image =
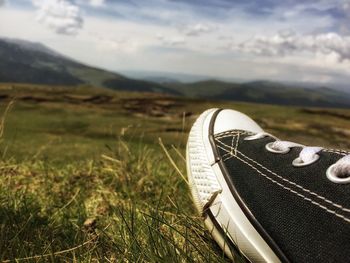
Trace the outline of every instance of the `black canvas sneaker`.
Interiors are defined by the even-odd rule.
[[[216,241],[230,258],[234,259],[233,248],[235,244],[242,254],[252,262],[350,262],[350,152],[303,146],[294,142],[282,141],[266,133],[251,119],[238,111],[212,109],[203,113],[192,126],[187,145],[187,165],[189,181],[195,205],[205,219],[205,223]]]

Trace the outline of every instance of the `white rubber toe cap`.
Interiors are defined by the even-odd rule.
[[[216,134],[224,132],[231,130],[242,130],[249,131],[255,133],[263,132],[263,130],[256,122],[246,115],[240,112],[228,109],[227,109],[220,111],[216,119],[214,126],[214,134]]]

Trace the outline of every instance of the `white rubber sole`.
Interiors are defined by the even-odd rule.
[[[191,191],[196,208],[200,214],[204,214],[211,213],[212,217],[206,216],[205,221],[206,226],[210,231],[214,239],[223,250],[228,257],[234,260],[235,256],[227,242],[227,238],[234,243],[243,255],[252,262],[280,262],[280,260],[266,242],[260,235],[243,212],[233,196],[225,180],[219,164],[215,162],[215,158],[209,138],[209,129],[211,118],[218,109],[210,109],[200,115],[194,124],[190,132],[187,147],[187,151],[186,155],[187,161],[187,170],[189,181]]]

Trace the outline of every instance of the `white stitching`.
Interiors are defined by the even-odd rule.
[[[228,131],[216,134],[215,137],[218,138],[223,136],[235,134],[241,131],[233,130],[229,130],[231,131]]]
[[[261,175],[265,177],[265,178],[287,190],[297,195],[305,200],[310,202],[315,205],[321,208],[327,212],[333,214],[338,217],[342,219],[348,223],[350,223],[350,219],[346,217],[343,215],[339,214],[335,211],[328,208],[313,200],[282,184],[271,178],[265,174],[263,173],[251,164],[237,156],[233,156],[231,157],[236,158],[249,166]],[[227,150],[219,146],[218,147],[225,151],[227,151]]]
[[[227,160],[222,158],[226,158],[228,155],[228,159],[232,157],[232,156],[230,152],[226,152],[225,154],[221,156],[221,159],[223,159],[223,161]]]
[[[315,196],[320,199],[340,209],[345,212],[350,212],[350,209],[343,207],[343,206],[333,202],[330,200],[322,196],[321,196],[314,192],[310,190],[303,187],[296,183],[284,178],[276,173],[270,170],[264,166],[252,159],[237,150],[237,152],[241,154],[244,157],[253,162],[262,168],[267,171],[284,181],[299,188],[300,189],[305,192]],[[223,145],[227,147],[229,146],[220,141],[217,142],[219,142]],[[225,160],[222,161],[226,161],[235,156],[230,156],[230,158],[226,158]],[[222,149],[227,152],[227,150],[220,147]]]
[[[253,134],[252,132],[236,130],[231,130],[225,132],[219,133],[215,135],[215,139],[220,139],[227,138],[232,136],[239,135]],[[350,151],[335,149],[324,149],[321,151],[326,152],[338,154],[344,156],[350,154]]]
[[[350,154],[348,152],[339,150],[329,149],[324,149],[321,151],[326,152],[333,153],[343,156],[347,156],[345,155]]]
[[[231,154],[230,156],[222,160],[224,161],[224,162],[232,158],[233,156]]]
[[[236,134],[235,136],[232,136],[231,145],[230,150],[230,152],[233,156],[234,152],[234,147],[233,147],[235,139],[237,138]]]
[[[343,150],[337,149],[328,149],[326,150],[340,153],[350,154],[350,151]]]
[[[230,148],[230,152],[228,152],[221,157],[222,159],[228,156],[227,160],[228,159],[230,158],[232,154],[237,154],[238,145],[240,137],[240,134],[244,134],[247,132],[238,132],[238,133],[233,135],[233,134],[229,136],[224,137],[220,137],[220,139],[223,138],[227,138],[232,136],[231,146]],[[215,140],[218,140],[218,138],[215,138]],[[236,140],[236,143],[233,142]],[[234,145],[235,143],[235,147]]]
[[[244,133],[249,133],[248,131],[238,130],[231,130],[227,131],[215,134],[215,136],[220,136],[229,134]]]
[[[237,155],[238,145],[240,137],[240,134],[238,134],[236,140],[235,151],[235,155]]]
[[[276,173],[270,170],[264,166],[252,159],[242,153],[238,151],[240,154],[249,160],[253,162],[265,170],[276,176],[284,181],[293,185],[308,193],[313,195],[323,200],[328,203],[329,203],[338,208],[346,212],[350,212],[350,209],[345,208],[342,206],[331,201],[326,198],[315,193],[301,186],[296,183],[284,178]],[[223,145],[227,147],[229,146],[220,141],[217,142],[219,142]],[[226,158],[225,161],[233,157],[234,156],[230,156],[230,158]],[[228,151],[226,150],[225,150],[226,152]]]
[[[238,131],[232,130],[232,131],[220,133],[216,135],[215,134],[215,139],[221,139],[226,138],[240,134],[240,135],[251,134],[250,132],[242,131]]]

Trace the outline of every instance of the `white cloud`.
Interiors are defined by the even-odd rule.
[[[105,4],[105,0],[89,0],[89,4],[92,6],[96,7],[100,7],[104,5]]]
[[[344,13],[344,17],[340,20],[340,28],[339,28],[342,33],[350,35],[350,1],[344,1],[344,2],[341,6],[342,9]]]
[[[216,28],[207,24],[197,23],[198,24],[190,25],[186,26],[180,29],[185,35],[190,36],[197,36],[214,31]]]
[[[230,48],[234,50],[265,56],[274,56],[272,57],[281,56],[296,55],[304,53],[311,53],[315,55],[333,56],[340,61],[350,60],[350,37],[340,35],[332,32],[328,33],[309,35],[299,35],[290,30],[282,31],[272,36],[256,36],[249,40],[240,44],[231,44]]]
[[[171,47],[184,45],[186,42],[185,38],[182,36],[170,36],[172,37],[165,36],[161,34],[159,34],[158,36],[157,34],[157,39],[161,41],[161,43],[165,46],[171,46]]]
[[[6,4],[6,0],[0,0],[0,7]]]
[[[32,0],[33,4],[38,8],[36,20],[40,23],[42,23],[47,26],[53,30],[58,34],[71,35],[76,35],[83,26],[84,21],[81,15],[80,10],[78,6],[66,0]]]
[[[140,47],[139,43],[135,40],[131,39],[119,39],[111,38],[99,37],[97,38],[98,42],[97,47],[99,50],[108,52],[110,51],[117,52],[121,52],[126,54],[131,53],[137,52],[138,51]]]
[[[106,1],[102,10],[111,9],[127,18],[134,18],[138,13],[139,19],[115,19],[111,17],[95,16],[95,12],[87,12],[84,21],[84,27],[78,23],[77,30],[68,30],[68,32],[80,32],[78,37],[63,37],[55,32],[64,30],[57,26],[43,27],[50,24],[44,20],[40,23],[35,22],[35,13],[30,9],[4,8],[0,8],[0,25],[10,24],[11,27],[0,27],[0,35],[41,42],[64,54],[82,62],[111,70],[128,69],[137,69],[162,70],[228,77],[259,79],[325,81],[348,81],[350,70],[349,40],[346,35],[319,33],[331,29],[336,30],[332,16],[295,17],[276,21],[273,16],[258,20],[249,18],[233,9],[229,20],[206,19],[191,11],[173,8],[165,10],[149,6],[135,11],[135,6],[118,4],[110,5],[111,1]],[[63,2],[73,6],[79,6],[78,11],[80,17],[80,10],[93,6],[90,0],[38,1],[33,0],[40,11],[43,5],[48,2],[59,3]],[[230,52],[218,48],[230,43]],[[149,21],[148,17],[159,18],[155,23]],[[289,30],[279,31],[284,28],[293,28],[295,32]],[[63,15],[49,15],[56,18]],[[176,47],[167,49],[159,47]],[[115,1],[119,3],[128,1]],[[181,21],[182,25],[177,24]]]

